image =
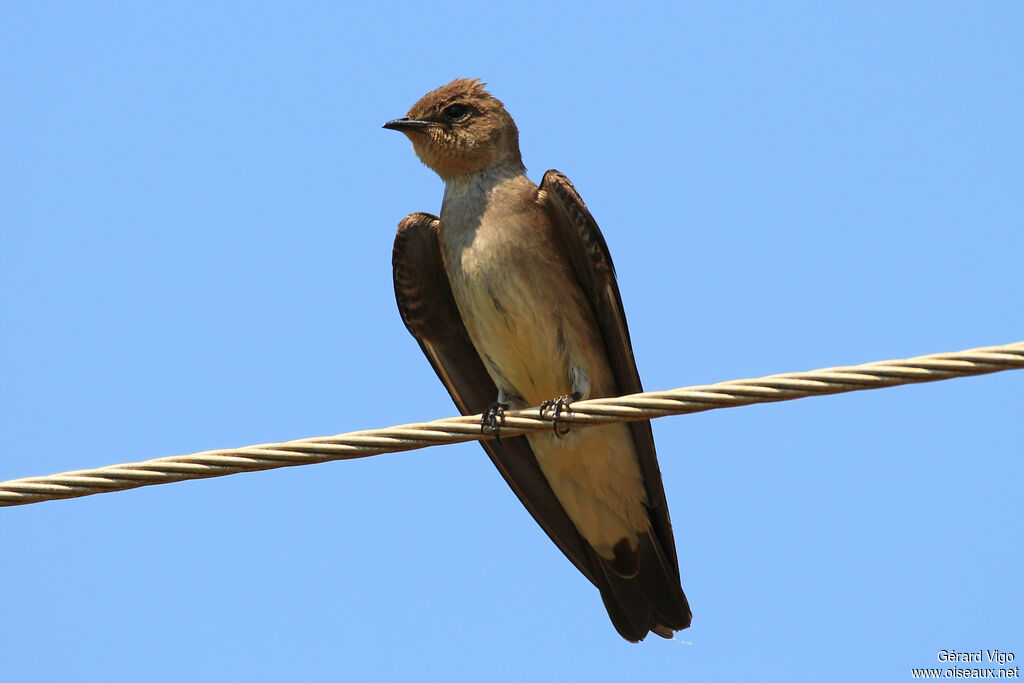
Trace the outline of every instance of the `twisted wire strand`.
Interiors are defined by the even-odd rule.
[[[76,497],[165,483],[246,472],[356,458],[438,445],[493,438],[491,434],[482,432],[479,414],[342,434],[255,445],[242,448],[209,450],[197,453],[0,482],[0,507]],[[789,373],[696,386],[575,402],[560,418],[560,422],[581,427],[691,413],[729,407],[917,383],[1024,368],[1024,341],[1010,344],[804,372]],[[500,435],[509,436],[552,429],[550,413],[542,415],[537,408],[506,412]]]

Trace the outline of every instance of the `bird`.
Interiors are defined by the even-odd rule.
[[[385,122],[382,127],[404,133],[419,159],[445,182],[439,217],[418,211],[400,221],[393,248],[393,279],[400,316],[463,415],[483,414],[482,424],[499,438],[480,443],[517,497],[563,553],[598,590],[615,630],[627,641],[639,642],[652,632],[667,639],[691,624],[691,611],[682,587],[673,532],[649,421],[610,424],[583,429],[565,430],[559,422],[574,401],[642,391],[612,260],[600,230],[573,184],[559,171],[547,170],[539,187],[527,177],[520,152],[518,128],[501,101],[490,94],[480,79],[458,78],[422,96],[403,117]],[[553,430],[502,438],[499,431],[505,410],[533,407],[553,416]]]

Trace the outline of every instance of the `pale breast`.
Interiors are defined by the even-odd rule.
[[[596,396],[607,395],[616,391],[604,344],[588,300],[554,239],[552,228],[544,211],[533,200],[537,189],[524,175],[491,183],[486,177],[468,186],[447,188],[441,218],[442,252],[456,302],[471,339],[494,382],[510,396],[515,408],[531,406],[573,392],[573,368],[584,371]],[[624,425],[609,425],[598,429],[576,430],[562,439],[552,433],[534,434],[528,437],[541,469],[581,534],[604,556],[610,558],[615,542],[647,530],[646,496],[631,434]]]
[[[492,225],[478,233],[478,239],[452,255],[449,273],[455,297],[471,339],[485,361],[496,383],[519,396],[529,405],[570,392],[569,361],[563,330],[575,324],[567,318],[577,319],[572,300],[564,301],[565,283],[559,281],[556,271],[548,270],[536,247],[523,243],[529,230],[513,225],[506,225],[504,231]]]
[[[497,384],[521,397],[528,406],[571,392],[572,343],[567,343],[566,329],[581,333],[589,328],[587,305],[573,280],[568,264],[560,262],[560,252],[555,249],[547,217],[533,200],[536,188],[524,175],[497,183],[487,192],[446,193],[441,229],[444,256],[455,299],[472,340]]]

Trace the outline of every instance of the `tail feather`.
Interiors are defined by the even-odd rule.
[[[648,601],[634,579],[623,578],[601,562],[602,574],[599,580],[599,588],[604,605],[617,632],[625,639],[631,642],[639,642],[644,639],[650,630],[652,615]]]
[[[606,561],[596,559],[602,571],[597,583],[606,609],[613,624],[620,635],[631,642],[640,642],[651,632],[666,638],[671,638],[674,632],[689,627],[692,616],[687,600],[680,585],[680,579],[673,566],[655,539],[649,533],[640,539],[638,571],[631,577],[622,576]]]
[[[659,623],[675,631],[690,627],[692,614],[685,595],[681,587],[679,575],[672,562],[668,559],[655,538],[648,534],[641,539],[641,549],[642,564],[636,579],[642,593],[646,596]]]

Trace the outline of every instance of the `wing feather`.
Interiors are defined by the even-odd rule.
[[[596,317],[620,394],[643,391],[632,348],[612,260],[605,240],[584,202],[568,178],[556,170],[548,170],[539,188],[538,200],[545,209],[579,281],[586,293]],[[650,625],[653,630],[664,636],[665,626],[677,630],[688,626],[691,618],[690,609],[680,586],[678,560],[650,422],[629,422],[644,479],[654,534],[646,555],[653,555],[637,577],[637,582],[658,618]],[[621,599],[632,599],[621,588],[617,592]]]
[[[396,298],[403,321],[421,348],[462,414],[479,414],[497,399],[498,391],[470,340],[456,305],[443,265],[438,234],[439,220],[431,214],[417,213],[407,216],[399,225],[393,252],[393,269]],[[558,547],[591,582],[600,582],[596,557],[589,545],[583,540],[548,484],[525,437],[512,437],[481,444],[512,490]]]

